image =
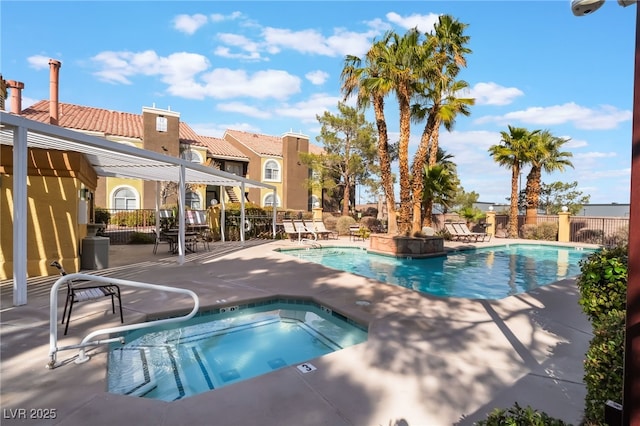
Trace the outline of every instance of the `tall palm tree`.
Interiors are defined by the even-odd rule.
[[[408,234],[411,226],[409,221],[411,208],[411,197],[408,150],[410,134],[411,108],[411,99],[414,94],[415,86],[422,73],[420,69],[422,57],[420,53],[421,47],[420,34],[415,28],[410,30],[404,35],[400,36],[393,32],[387,32],[381,41],[386,48],[378,50],[379,55],[377,59],[377,63],[383,76],[392,84],[392,89],[396,96],[399,108],[400,133],[399,138],[398,153],[400,188],[400,212],[399,217],[400,227],[399,231],[404,234]]]
[[[511,190],[509,227],[508,234],[510,238],[517,238],[518,234],[518,181],[522,165],[530,162],[531,148],[531,139],[536,136],[539,130],[531,132],[524,128],[513,127],[509,125],[508,128],[509,132],[501,131],[501,139],[500,144],[489,146],[489,153],[498,164],[511,169],[512,173],[511,180]]]
[[[386,78],[377,63],[379,57],[385,55],[386,45],[383,41],[377,41],[372,46],[363,59],[352,55],[346,57],[341,76],[342,84],[341,89],[345,99],[353,94],[357,94],[357,105],[361,108],[365,108],[372,103],[378,132],[378,143],[377,150],[379,162],[381,181],[386,200],[388,219],[388,233],[397,234],[397,215],[395,207],[395,198],[388,133],[384,110],[384,99],[393,89],[393,82]]]
[[[421,140],[411,167],[412,176],[418,176],[426,163],[433,168],[437,163],[437,155],[439,151],[439,129],[442,124],[449,132],[453,129],[457,114],[470,115],[469,106],[474,105],[474,99],[458,97],[458,94],[468,87],[468,82],[456,79],[461,67],[466,66],[466,55],[472,52],[465,46],[470,38],[462,33],[468,25],[460,23],[449,15],[442,15],[434,26],[433,34],[428,34],[423,46],[424,64],[421,70],[423,79],[418,86],[417,103],[412,106],[412,118],[416,121],[427,119],[421,136]],[[423,211],[423,179],[415,178],[412,183],[413,216],[412,231],[416,232],[421,229],[423,222],[421,212],[425,211],[424,224],[431,226],[432,201],[427,200]]]
[[[541,176],[542,170],[548,173],[556,171],[564,171],[566,167],[573,167],[572,162],[568,159],[574,155],[567,151],[561,151],[562,147],[570,139],[565,139],[553,136],[549,130],[544,130],[531,138],[531,150],[529,162],[531,165],[531,169],[527,177],[525,193],[526,205],[526,224],[537,224],[537,213],[541,188]]]

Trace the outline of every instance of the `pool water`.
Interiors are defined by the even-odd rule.
[[[364,328],[325,307],[309,302],[296,301],[292,303],[268,302],[261,306],[249,308],[234,307],[232,312],[201,315],[176,327],[140,330],[127,334],[125,345],[111,344],[108,360],[108,388],[111,393],[138,396],[169,401],[176,400],[225,386],[288,366],[297,364],[366,341],[367,333]]]
[[[455,252],[442,256],[419,259],[399,258],[369,253],[360,248],[332,248],[283,250],[286,254],[323,265],[331,268],[364,276],[436,296],[481,299],[498,299],[525,292],[580,273],[579,261],[597,250],[561,246],[526,244],[511,245],[482,248]]]

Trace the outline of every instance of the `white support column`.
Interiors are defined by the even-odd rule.
[[[245,186],[244,182],[241,182],[241,201],[240,224],[240,238],[241,242],[245,242],[245,217],[246,219],[245,210]]]
[[[160,207],[160,201],[161,183],[160,181],[156,181],[156,186],[155,209],[155,222],[156,238],[157,240],[160,236],[160,217],[159,213]]]
[[[226,208],[225,195],[226,191],[225,191],[223,186],[220,186],[220,197],[221,209],[220,228],[221,242],[225,242],[225,233],[226,213]]]
[[[22,127],[15,127],[13,134],[13,249],[13,302],[14,306],[18,306],[27,304],[27,192],[27,182],[28,178],[27,169],[27,156],[28,152],[27,137],[27,130]]]
[[[273,208],[272,215],[273,213],[272,224],[272,234],[274,240],[276,237],[276,231],[277,211],[277,192],[275,188],[274,187],[273,194],[273,202],[272,206]]]
[[[181,164],[179,171],[179,181],[178,185],[179,189],[178,206],[178,215],[179,219],[178,224],[179,229],[178,236],[178,262],[180,265],[184,264],[185,248],[185,205],[186,197],[185,193],[186,177],[186,168]]]

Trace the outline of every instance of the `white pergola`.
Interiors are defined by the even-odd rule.
[[[160,181],[174,181],[179,183],[179,195],[178,200],[180,211],[185,207],[185,184],[201,184],[219,186],[233,186],[241,188],[241,223],[245,223],[245,188],[255,187],[273,190],[273,199],[276,200],[276,187],[181,159],[115,142],[56,126],[42,123],[0,111],[0,144],[13,146],[13,302],[15,306],[27,304],[27,154],[29,148],[78,152],[84,154],[99,176],[138,179],[157,182],[156,211],[160,203]],[[184,264],[185,233],[184,215],[179,215],[178,264]],[[276,230],[276,209],[274,205],[272,229],[274,237]],[[240,239],[244,242],[244,227],[240,225]],[[224,220],[224,203],[222,203],[222,220]]]

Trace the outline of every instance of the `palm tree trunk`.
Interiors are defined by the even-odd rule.
[[[412,234],[422,230],[423,219],[427,220],[429,227],[431,224],[431,213],[433,205],[433,201],[429,199],[429,209],[424,219],[422,216],[424,181],[423,177],[424,173],[424,166],[428,159],[429,149],[431,137],[434,132],[435,120],[430,114],[422,134],[419,146],[415,154],[411,170],[412,174],[412,204],[413,208],[412,229]]]
[[[509,232],[509,238],[518,238],[518,182],[520,170],[520,166],[518,162],[512,165],[512,179],[511,186],[512,184],[511,197],[510,209]]]
[[[384,115],[384,101],[382,97],[374,97],[373,104],[376,121],[376,125],[378,130],[378,154],[382,185],[386,200],[387,206],[388,223],[387,228],[388,233],[394,235],[398,233],[397,222],[397,216],[395,208],[395,198],[391,168],[391,164],[388,145],[388,134],[386,122]]]
[[[532,166],[531,170],[527,177],[526,190],[526,215],[525,224],[537,224],[537,212],[539,204],[539,199],[541,176],[541,168],[534,166]]]
[[[400,200],[400,227],[399,232],[404,235],[409,235],[411,225],[410,221],[411,205],[410,177],[409,171],[408,149],[410,134],[410,101],[408,88],[401,84],[397,89],[398,96],[400,123],[399,158]]]

